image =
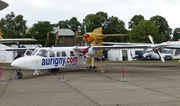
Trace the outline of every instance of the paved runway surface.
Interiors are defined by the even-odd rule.
[[[3,82],[0,82],[0,106],[180,106],[180,63],[173,62],[159,63],[161,62],[145,63],[132,63],[108,63],[98,64],[98,71],[94,73],[87,72],[85,68],[65,68],[65,76],[66,82],[62,82],[60,81],[62,77],[61,71],[54,73],[46,73],[42,75],[38,76],[33,76],[33,71],[27,70],[22,70],[24,76],[23,79],[17,80],[13,79],[15,74],[15,70],[10,68],[6,66],[3,67]],[[122,67],[124,67],[126,83],[120,81],[122,77],[121,72]],[[100,73],[99,71],[104,69],[106,73]]]

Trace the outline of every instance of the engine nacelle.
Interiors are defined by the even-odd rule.
[[[91,42],[91,41],[96,39],[95,35],[92,33],[86,33],[85,35],[84,33],[82,37],[84,41],[85,39],[87,42]]]
[[[90,48],[86,54],[84,54],[88,57],[94,57],[94,56],[97,51],[98,50],[95,50],[91,48]]]
[[[84,48],[82,50],[81,48],[81,53],[84,54],[88,53],[88,49]]]

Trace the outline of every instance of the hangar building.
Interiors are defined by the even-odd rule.
[[[59,31],[59,41],[60,47],[61,45],[64,46],[74,46],[78,43],[76,43],[77,41],[76,37],[75,32],[74,33],[71,29],[63,28],[54,27],[53,30],[54,28],[54,32],[52,33],[57,33],[55,32]]]

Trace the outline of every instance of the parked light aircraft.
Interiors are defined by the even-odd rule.
[[[28,56],[25,56],[17,59],[12,62],[11,65],[12,66],[22,69],[36,70],[34,71],[34,75],[39,75],[42,70],[45,69],[60,68],[70,66],[76,66],[80,65],[85,64],[85,57],[91,57],[91,65],[88,70],[94,72],[96,68],[94,65],[94,57],[97,51],[103,49],[115,49],[134,48],[151,48],[163,46],[167,46],[168,44],[163,43],[165,44],[149,45],[123,45],[105,46],[82,46],[64,47],[44,47],[35,49],[32,55]],[[22,75],[22,71],[20,75],[19,73],[19,77],[23,76]],[[46,54],[47,52],[47,56]]]

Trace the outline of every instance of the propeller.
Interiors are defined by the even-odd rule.
[[[151,35],[148,35],[149,39],[154,46],[154,42],[153,39]]]
[[[86,33],[86,26],[84,26],[84,34],[82,35],[82,39],[81,46],[87,46],[89,47],[80,49],[80,53],[84,55],[85,57],[85,54],[89,52],[89,50],[88,50],[91,46],[89,44],[85,39],[87,39],[89,36],[90,35]]]
[[[161,53],[160,52],[159,50],[158,53],[162,62],[165,62],[165,60]]]
[[[156,54],[157,52],[162,62],[165,62],[165,60],[161,53],[160,54],[160,50],[161,48],[159,46],[158,48],[154,48],[154,49],[149,51],[142,56],[145,56],[149,54],[150,54],[153,50]],[[152,46],[156,47],[155,46],[153,39],[151,35],[148,35],[150,42],[151,40]]]

